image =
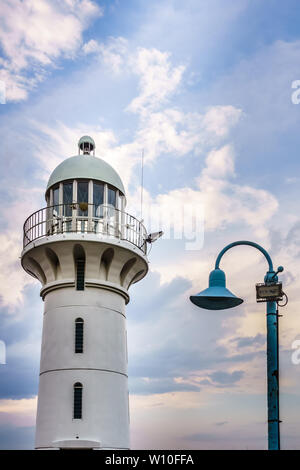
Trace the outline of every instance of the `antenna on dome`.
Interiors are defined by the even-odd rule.
[[[89,136],[85,135],[79,139],[78,146],[79,156],[82,152],[83,155],[90,155],[92,151],[94,156],[95,154],[95,143],[93,139]]]
[[[143,184],[144,174],[143,176],[144,170],[144,149],[142,149],[141,162],[141,217],[141,221],[143,221]]]

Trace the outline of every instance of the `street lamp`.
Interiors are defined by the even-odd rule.
[[[251,246],[259,250],[265,257],[268,263],[269,269],[266,274],[264,279],[264,283],[256,285],[257,302],[267,302],[267,369],[268,401],[268,450],[280,450],[279,409],[279,366],[278,343],[278,303],[285,295],[282,290],[282,284],[278,282],[278,273],[283,271],[283,267],[280,265],[275,273],[272,261],[266,250],[256,243],[248,241],[237,241],[226,246],[219,254],[216,260],[215,269],[210,273],[209,280],[209,287],[196,295],[190,296],[190,301],[199,307],[211,310],[219,310],[231,308],[241,304],[244,300],[239,298],[226,288],[226,282],[225,273],[219,267],[222,256],[232,247],[240,245],[246,245]]]

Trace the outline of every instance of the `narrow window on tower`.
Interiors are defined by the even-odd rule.
[[[75,353],[83,353],[83,342],[84,326],[84,322],[82,318],[77,318],[75,321]]]
[[[73,413],[73,419],[82,419],[82,393],[83,387],[81,383],[78,382],[74,384],[74,394]]]
[[[83,259],[77,259],[76,264],[76,290],[84,290],[84,286],[85,268],[85,260]]]

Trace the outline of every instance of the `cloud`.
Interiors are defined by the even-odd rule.
[[[241,379],[244,375],[244,371],[238,370],[235,371],[231,373],[223,371],[216,371],[211,374],[210,375],[211,380],[218,385],[223,386],[233,385],[240,381]]]
[[[156,378],[152,379],[140,377],[141,378],[130,379],[129,384],[129,389],[130,393],[145,395],[158,394],[163,394],[173,392],[199,392],[200,388],[197,386],[192,384],[176,382],[176,380],[172,378]]]
[[[129,354],[129,382],[131,394],[147,395],[153,393],[170,393],[182,391],[205,392],[208,388],[213,392],[220,389],[241,386],[244,390],[244,385],[239,383],[244,376],[242,368],[247,367],[247,377],[250,372],[252,362],[265,356],[265,352],[257,351],[245,352],[229,346],[220,344],[220,338],[225,338],[233,332],[236,326],[232,319],[233,311],[226,314],[227,324],[233,324],[229,332],[225,325],[220,321],[218,313],[203,311],[195,311],[188,298],[190,284],[186,280],[178,278],[168,283],[159,285],[159,276],[151,271],[143,282],[144,286],[136,286],[132,296],[132,301],[127,307]],[[145,299],[145,291],[153,293]]]
[[[126,142],[120,142],[112,130],[79,123],[76,127],[71,128],[59,122],[54,126],[50,127],[42,123],[36,124],[36,129],[47,137],[48,143],[42,140],[37,153],[45,165],[45,169],[50,170],[48,162],[53,166],[74,147],[74,141],[79,133],[83,131],[95,134],[97,149],[101,148],[101,152],[105,159],[107,154],[111,162],[118,168],[122,169],[122,175],[129,183],[133,167],[139,162],[142,149],[144,149],[145,163],[155,161],[160,155],[169,154],[176,156],[184,156],[191,152],[199,155],[205,150],[220,143],[230,132],[240,119],[241,110],[232,106],[220,106],[208,107],[203,113],[195,112],[185,112],[175,107],[166,107],[167,100],[180,91],[180,87],[183,83],[183,65],[173,65],[171,55],[167,52],[163,52],[156,49],[130,48],[127,40],[121,37],[115,38],[111,37],[106,43],[99,43],[93,39],[83,45],[83,50],[86,54],[97,53],[103,68],[112,69],[133,77],[138,76],[138,84],[139,90],[137,96],[133,98],[123,111],[130,111],[139,116],[137,130],[132,139]]]
[[[36,415],[37,401],[37,397],[33,397],[35,398],[25,399],[23,398],[18,400],[8,399],[2,400],[0,398],[0,428],[3,424],[7,424],[19,427],[30,427],[35,425]]]
[[[7,364],[0,366],[1,387],[0,392],[0,398],[6,399],[10,398],[14,399],[31,398],[37,394],[38,388],[38,376],[39,372],[38,363],[39,356],[38,355],[30,360],[22,358],[22,350],[26,349],[26,341],[22,341],[23,347],[19,349],[19,353],[16,357],[11,359],[9,358]],[[41,338],[36,338],[35,343],[35,350],[40,344]],[[32,365],[35,361],[34,367]]]
[[[21,304],[21,302],[12,309],[11,305],[7,308],[2,307],[0,313],[0,339],[6,344],[6,364],[0,365],[0,399],[12,399],[31,398],[36,396],[38,388],[38,381],[40,350],[42,326],[43,317],[42,312],[42,306],[39,294],[39,286],[36,281],[35,285],[27,286],[24,290],[24,300]]]
[[[100,43],[94,39],[90,40],[82,46],[82,50],[85,55],[93,54],[97,54],[100,61],[102,61],[105,66],[112,70],[114,74],[119,74],[121,70],[128,66],[127,60],[126,59],[128,55],[128,42],[125,38],[121,37],[112,37],[105,43]]]
[[[226,137],[228,134],[228,130],[235,126],[242,114],[240,109],[233,107],[235,106],[228,105],[226,106],[215,106],[210,108],[206,114],[204,118],[204,128],[209,132],[214,135],[221,137]]]
[[[137,76],[139,81],[139,91],[138,96],[133,99],[127,108],[130,112],[143,114],[146,112],[152,111],[164,105],[173,93],[178,92],[178,88],[182,81],[183,74],[185,70],[185,65],[173,66],[171,59],[171,54],[154,48],[146,48],[138,47],[132,51],[127,40],[122,37],[110,37],[105,43],[101,43],[93,39],[90,40],[81,47],[84,54],[96,54],[101,61],[115,73],[123,72],[124,73],[130,73]]]
[[[7,306],[14,307],[23,301],[23,289],[25,285],[33,282],[21,267],[20,262],[20,254],[22,246],[21,229],[19,234],[12,232],[0,234],[0,257],[2,269],[0,271],[0,301],[3,306]]]
[[[225,135],[225,122],[221,139],[214,129],[206,127],[206,117],[213,111],[214,115],[224,120],[225,115],[229,117],[226,129],[226,136],[228,136],[232,127],[238,121],[241,111],[232,107],[218,106],[214,109],[210,108],[204,113],[184,113],[179,110],[168,108],[159,112],[151,112],[141,117],[138,129],[129,141],[121,143],[112,129],[80,123],[72,128],[60,122],[51,127],[42,123],[32,122],[39,137],[32,137],[35,155],[40,167],[39,171],[40,176],[46,181],[53,170],[67,156],[75,153],[75,146],[80,136],[84,134],[92,135],[96,144],[96,153],[109,163],[119,172],[126,187],[133,183],[134,170],[137,164],[140,165],[140,156],[143,148],[145,157],[145,164],[153,164],[161,155],[169,154],[175,157],[183,157],[190,153],[201,154],[208,148],[219,143]],[[221,165],[233,165],[232,156],[221,156],[221,151],[215,155],[215,161],[210,163],[210,167],[214,166],[210,173],[218,166],[220,172]],[[127,194],[129,205],[133,199],[135,207],[136,194]],[[230,173],[230,168],[227,168],[227,173]]]
[[[191,286],[191,282],[183,277],[178,276],[168,283],[162,283],[159,274],[151,271],[148,276],[143,281],[143,289],[136,287],[131,301],[134,308],[130,316],[130,320],[138,324],[151,318],[151,321],[153,321],[161,316],[161,312],[173,305],[176,307],[179,299],[182,295],[184,295]],[[149,299],[145,300],[144,289],[152,291],[152,294]]]
[[[241,337],[233,338],[231,341],[236,343],[236,347],[239,348],[255,346],[261,346],[265,344],[266,340],[265,336],[259,333],[256,336],[252,337]]]
[[[182,78],[183,73],[185,69],[184,65],[172,66],[170,62],[170,54],[166,52],[162,52],[156,49],[151,49],[139,48],[136,55],[131,60],[131,67],[139,77],[139,83],[140,91],[139,95],[129,104],[128,109],[136,113],[152,110],[164,104],[169,96],[177,90]]]
[[[20,257],[22,249],[23,225],[25,218],[29,216],[33,211],[34,205],[40,194],[40,189],[32,187],[28,189],[21,186],[17,188],[9,186],[6,193],[7,200],[1,209],[2,229],[0,236],[0,259],[2,268],[0,272],[0,305],[9,307],[11,311],[22,303],[23,299],[23,290],[26,285],[35,283],[34,279],[27,275],[21,266],[21,261]]]
[[[225,107],[221,106],[216,106],[208,109],[203,114],[195,112],[193,113],[186,113],[174,108],[166,108],[158,112],[145,113],[142,117],[137,135],[139,143],[145,151],[145,162],[152,161],[162,154],[172,154],[175,156],[185,156],[191,152],[200,155],[208,149],[222,142],[222,138],[227,137],[234,126],[238,121],[241,114],[241,110],[230,106]],[[227,115],[226,124],[223,122],[223,130],[221,135],[217,130],[217,128],[207,123],[207,116],[213,114],[217,120],[221,119],[224,121]]]
[[[146,191],[144,198],[145,203],[144,214],[145,224],[153,229],[157,227],[164,231],[166,239],[170,238],[170,227],[174,226],[179,238],[183,239],[185,237],[190,240],[187,249],[194,250],[200,250],[203,246],[203,240],[198,238],[205,226],[206,233],[219,229],[224,230],[234,224],[251,228],[256,238],[265,240],[269,234],[268,224],[278,209],[278,203],[275,197],[268,191],[247,186],[232,182],[235,176],[234,153],[232,146],[226,145],[208,153],[205,161],[205,165],[199,176],[195,176],[196,188],[184,187],[151,197]],[[188,271],[192,273],[187,264],[184,270],[184,276],[190,278]],[[191,242],[194,237],[195,243]],[[162,269],[166,269],[166,265]]]
[[[60,2],[45,0],[1,0],[0,5],[2,13],[0,27],[0,43],[5,57],[1,59],[2,70],[0,72],[0,79],[6,83],[6,100],[17,101],[26,99],[29,91],[45,78],[49,66],[54,66],[60,57],[73,58],[80,47],[82,40],[82,33],[94,18],[102,15],[103,11],[95,2],[88,0],[64,0]]]
[[[206,166],[202,173],[202,178],[212,179],[225,178],[227,177],[232,178],[235,176],[234,163],[234,159],[233,150],[228,144],[222,148],[217,150],[212,150],[209,154],[206,159]]]

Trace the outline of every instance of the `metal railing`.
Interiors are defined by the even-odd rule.
[[[85,203],[74,203],[70,204],[61,204],[44,208],[37,211],[28,217],[24,224],[24,232],[23,245],[24,249],[31,242],[40,238],[58,234],[69,233],[90,233],[112,237],[127,241],[138,247],[142,252],[146,254],[147,248],[146,243],[147,233],[143,224],[131,215],[115,208],[109,205],[96,205]]]

